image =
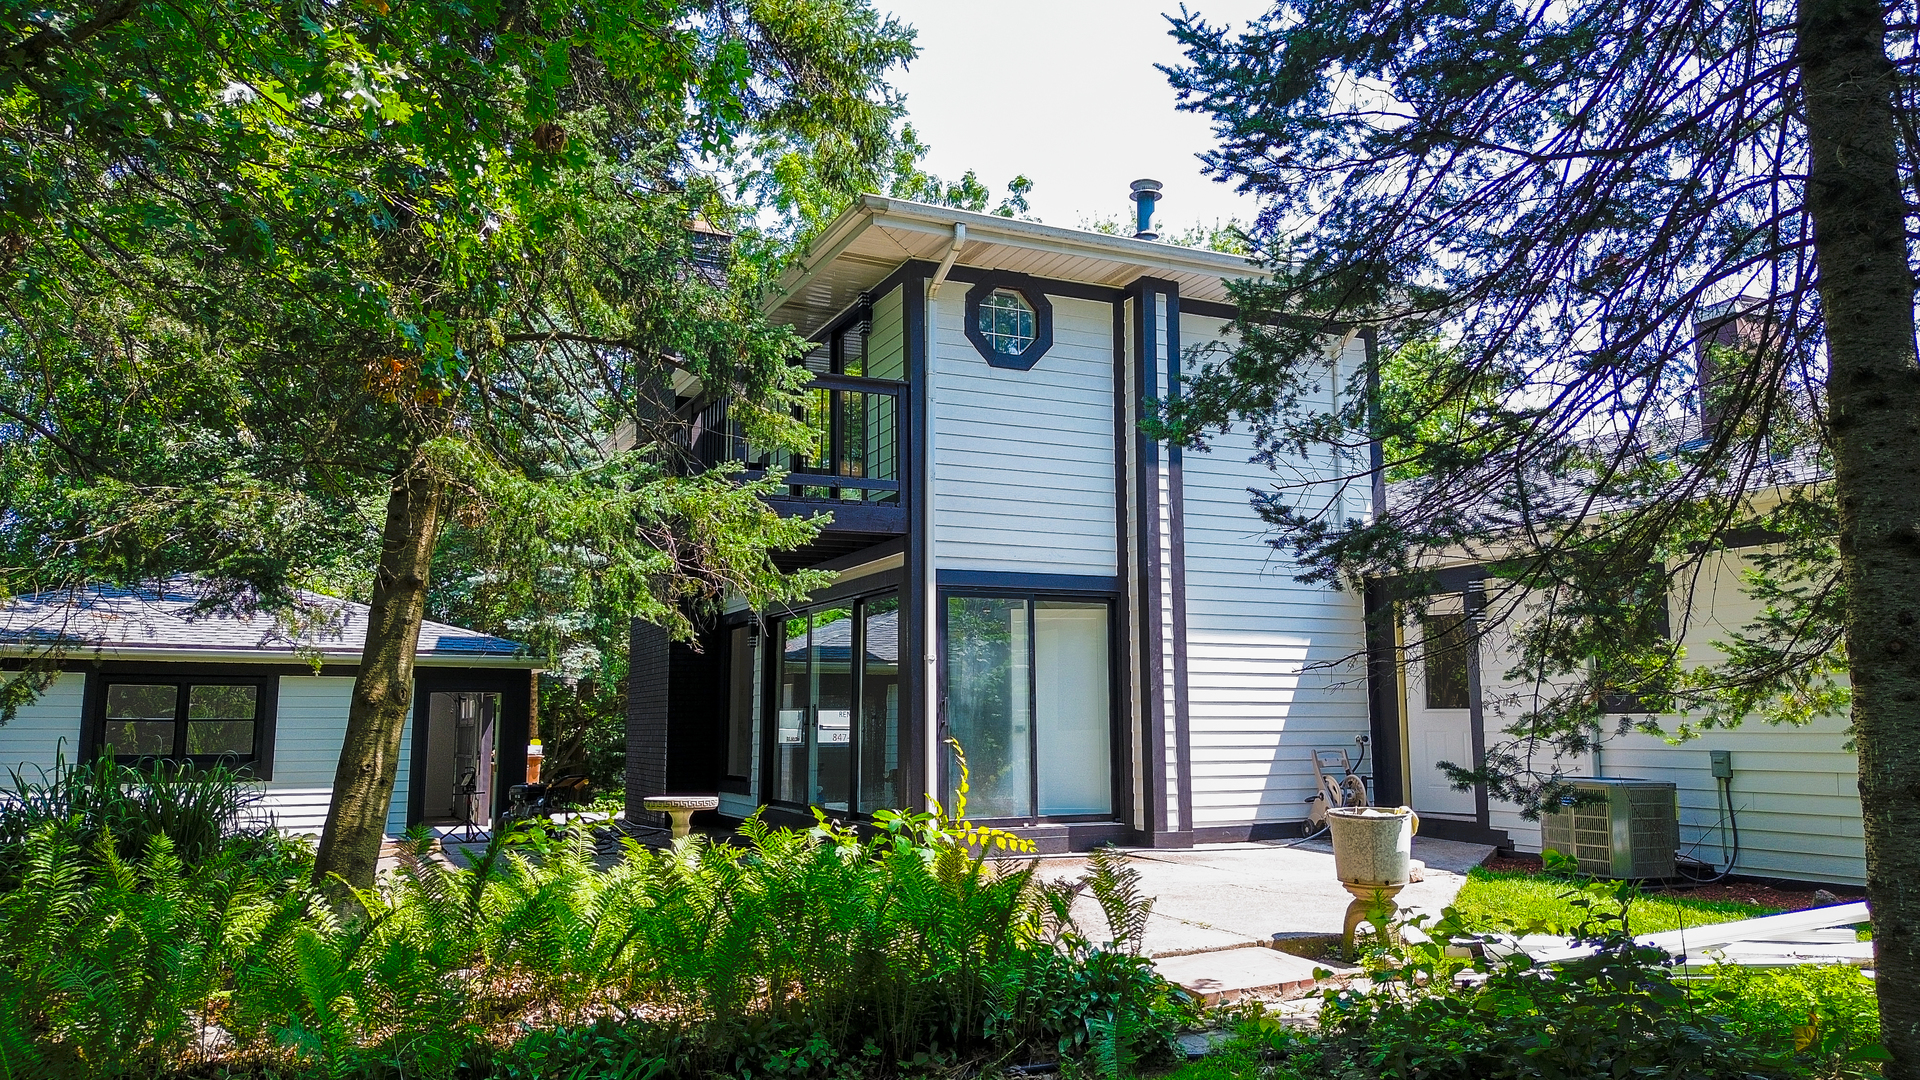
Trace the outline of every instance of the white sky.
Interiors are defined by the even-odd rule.
[[[1174,93],[1154,63],[1176,64],[1182,58],[1161,12],[1179,10],[1177,0],[879,0],[876,6],[918,29],[919,57],[906,72],[892,72],[893,84],[906,94],[909,120],[931,151],[921,166],[950,182],[973,168],[999,199],[1008,180],[1022,172],[1034,182],[1031,214],[1050,224],[1070,226],[1101,215],[1132,219],[1127,185],[1136,178],[1153,178],[1166,185],[1157,217],[1164,232],[1234,218],[1249,221],[1257,209],[1252,200],[1201,174],[1196,154],[1215,145],[1205,116],[1176,110]],[[1268,0],[1188,0],[1189,6],[1214,22],[1241,23],[1271,7]]]

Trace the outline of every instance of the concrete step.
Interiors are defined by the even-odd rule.
[[[1252,946],[1158,958],[1154,960],[1154,967],[1162,976],[1199,996],[1209,1004],[1231,1002],[1246,997],[1286,999],[1306,995],[1318,986],[1314,970],[1333,970],[1329,965],[1269,948]]]

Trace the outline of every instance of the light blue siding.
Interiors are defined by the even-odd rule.
[[[58,755],[71,764],[79,758],[85,684],[85,675],[63,672],[32,702],[22,707],[12,721],[0,726],[0,780],[6,780],[8,771],[18,770],[23,780],[37,781],[43,771],[52,771]]]
[[[345,730],[353,682],[351,677],[291,675],[280,678],[273,777],[265,786],[266,804],[280,830],[295,834],[318,834],[324,825]],[[396,782],[389,813],[387,832],[397,835],[405,830],[409,789],[412,718],[411,710],[402,735]]]

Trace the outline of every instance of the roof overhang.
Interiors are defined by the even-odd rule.
[[[851,208],[830,223],[781,278],[764,308],[773,323],[790,325],[803,336],[812,337],[904,263],[914,260],[939,263],[952,245],[956,224],[964,225],[966,238],[954,263],[958,266],[1016,272],[1044,278],[1120,289],[1143,277],[1174,282],[1182,297],[1217,303],[1231,303],[1225,280],[1259,276],[1260,268],[1242,256],[1055,226],[874,195],[862,195]]]

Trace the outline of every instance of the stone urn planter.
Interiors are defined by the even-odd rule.
[[[1348,908],[1343,936],[1350,955],[1354,949],[1354,935],[1361,921],[1372,921],[1385,936],[1387,922],[1398,908],[1394,898],[1411,880],[1412,864],[1411,843],[1418,826],[1418,817],[1409,807],[1392,808],[1372,807],[1338,807],[1327,810],[1337,877],[1354,898]]]

